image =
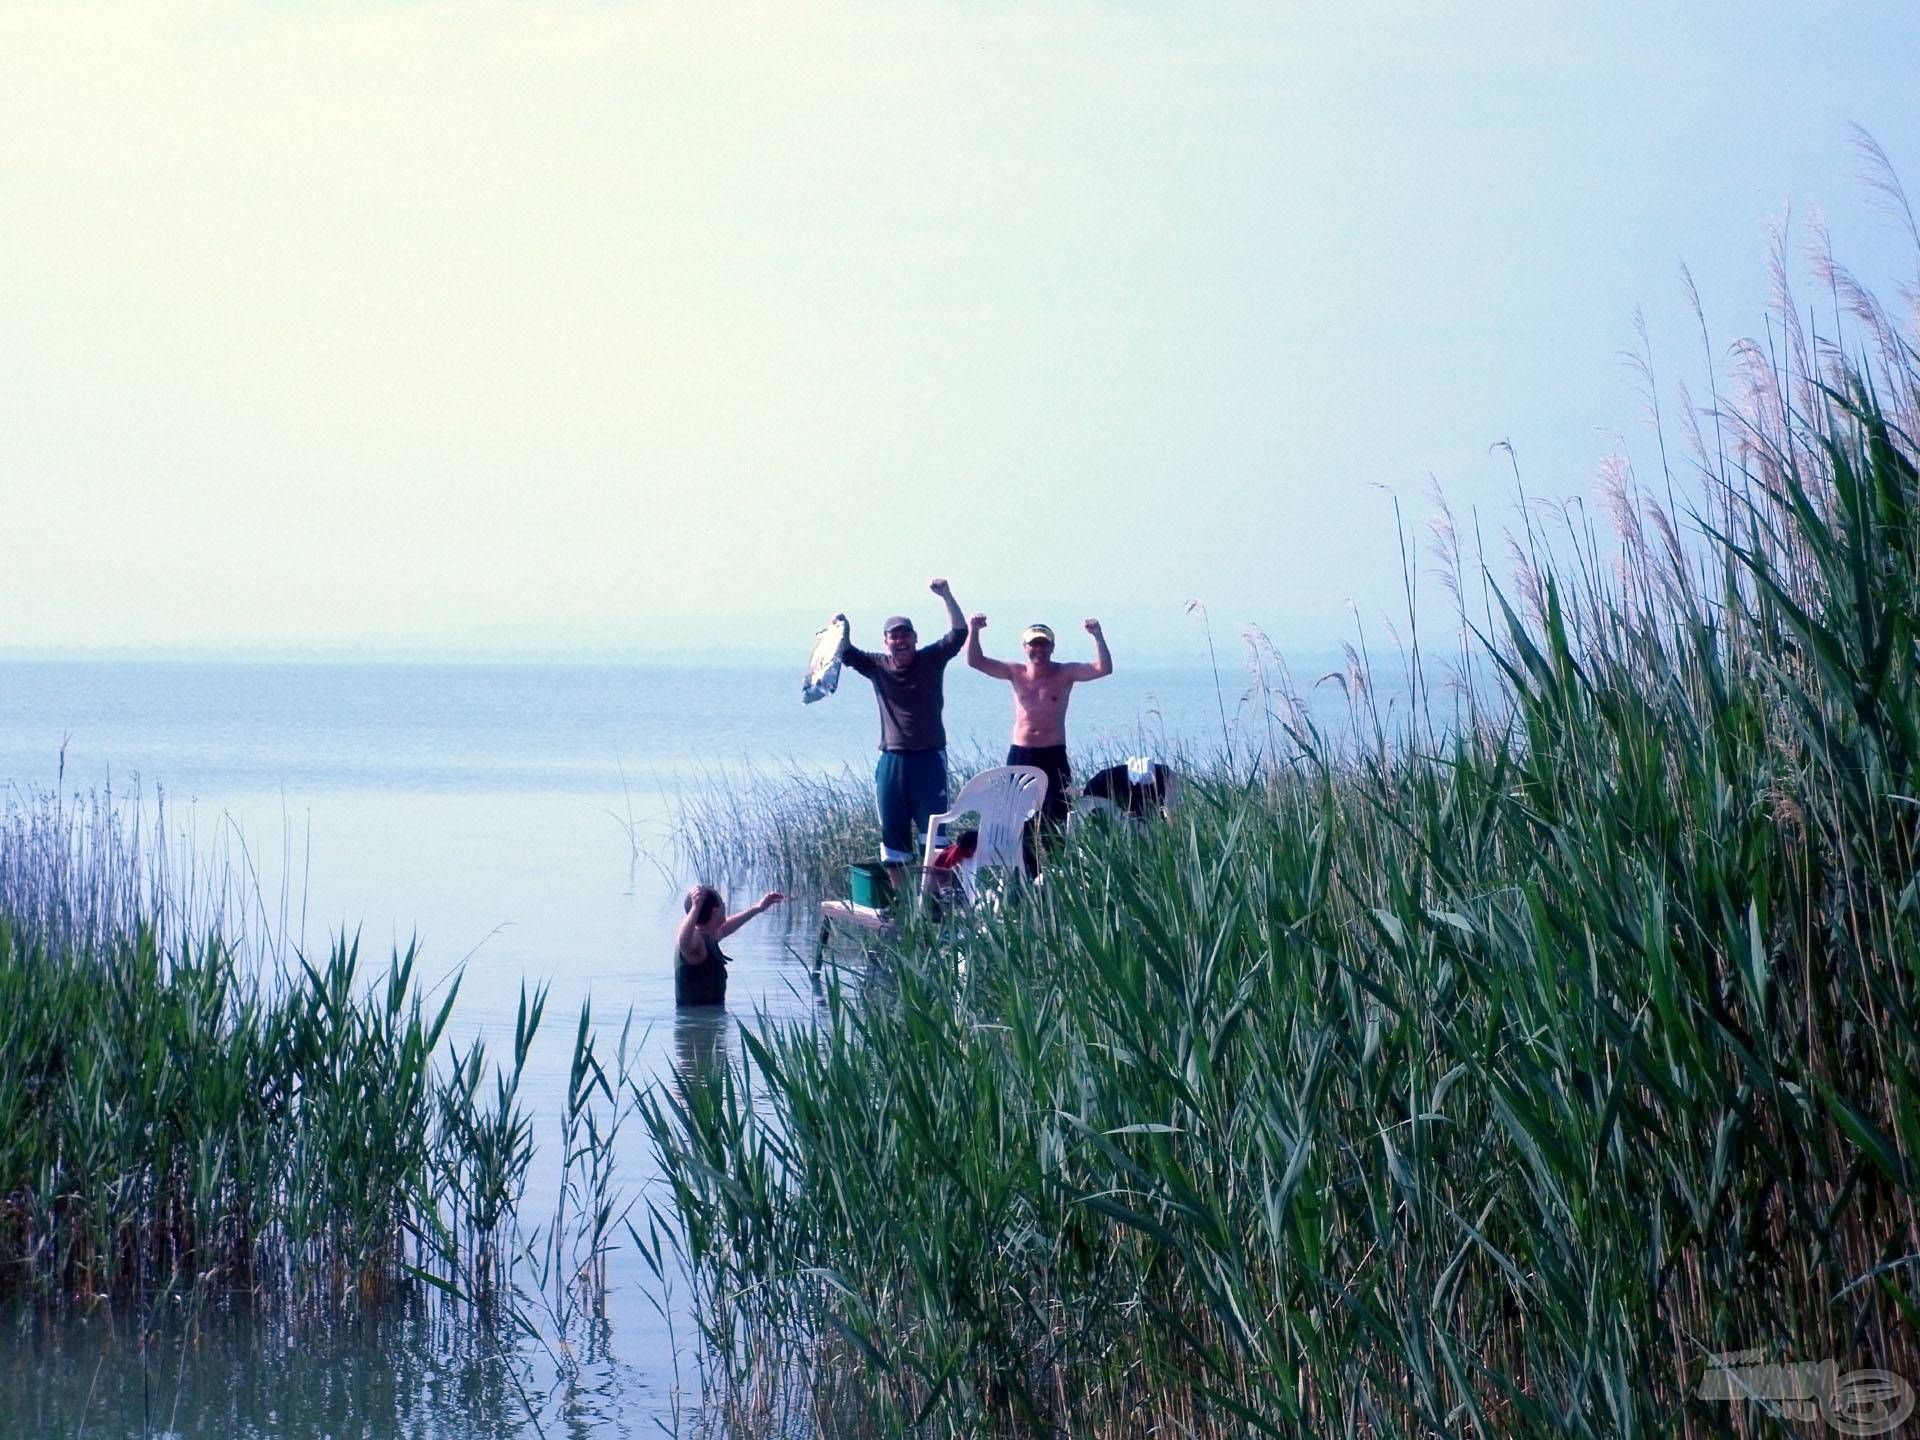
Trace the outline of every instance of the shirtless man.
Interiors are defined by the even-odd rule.
[[[979,638],[988,618],[976,612],[970,619],[966,654],[969,667],[1012,683],[1014,698],[1014,726],[1006,763],[1036,766],[1047,775],[1048,787],[1042,814],[1047,822],[1057,825],[1065,820],[1070,773],[1066,740],[1066,713],[1074,683],[1108,677],[1114,668],[1099,620],[1085,619],[1084,627],[1093,639],[1096,657],[1093,663],[1055,663],[1053,630],[1044,624],[1029,625],[1020,637],[1027,659],[1023,666],[986,657]]]

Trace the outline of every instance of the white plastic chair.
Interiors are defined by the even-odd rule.
[[[970,812],[979,814],[975,854],[958,868],[963,893],[971,901],[977,893],[979,872],[994,869],[1010,869],[1023,876],[1025,872],[1022,834],[1027,823],[1041,810],[1047,791],[1047,777],[1040,768],[1023,765],[994,767],[975,775],[953,796],[948,811],[928,818],[923,867],[930,871],[939,850],[946,844],[945,827]]]

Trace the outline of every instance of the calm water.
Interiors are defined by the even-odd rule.
[[[736,1025],[806,1015],[814,1003],[807,906],[783,907],[731,939],[730,1014],[688,1019],[673,1012],[670,950],[680,886],[668,821],[675,786],[713,766],[871,770],[876,723],[869,686],[850,675],[837,697],[802,707],[795,671],[761,668],[75,663],[0,665],[0,785],[35,787],[63,786],[164,792],[170,832],[247,869],[260,926],[309,948],[357,931],[370,962],[417,935],[430,981],[465,967],[452,1031],[507,1047],[522,982],[550,982],[549,1014],[528,1089],[547,1152],[527,1208],[550,1204],[552,1130],[575,1018],[589,996],[608,1043],[629,1011],[641,1040],[638,1073],[665,1077],[674,1061],[737,1053]],[[424,1317],[392,1316],[374,1324],[271,1340],[232,1326],[194,1342],[139,1345],[106,1318],[17,1342],[0,1366],[0,1434],[450,1436],[537,1433],[495,1347]],[[610,1435],[691,1431],[695,1417],[686,1393],[698,1361],[681,1297],[657,1293],[637,1259],[615,1256],[608,1321],[581,1353],[581,1373],[564,1388],[537,1354],[520,1373],[547,1433]],[[1124,670],[1075,694],[1075,746],[1108,756],[1219,746],[1222,699],[1210,674]],[[948,724],[956,753],[1003,748],[1010,714],[1006,687],[955,665],[948,672]],[[654,1179],[645,1138],[631,1132],[622,1156],[628,1193],[643,1194]],[[1227,675],[1226,709],[1234,712],[1240,678]]]

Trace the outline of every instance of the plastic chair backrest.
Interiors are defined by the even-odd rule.
[[[944,827],[967,813],[979,814],[977,847],[973,856],[960,868],[961,880],[969,896],[973,893],[979,871],[1007,867],[1024,873],[1023,828],[1043,806],[1048,782],[1044,771],[1032,766],[1017,765],[991,768],[972,777],[953,798],[947,811],[928,819],[924,865],[929,868],[945,842]]]

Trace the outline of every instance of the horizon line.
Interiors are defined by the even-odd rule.
[[[744,664],[804,668],[807,658],[789,646],[733,642],[698,646],[480,646],[386,642],[377,644],[346,642],[317,645],[261,642],[220,645],[192,643],[169,645],[106,644],[98,645],[51,644],[38,646],[0,644],[0,664],[173,663],[539,665],[611,666],[655,664]],[[1145,666],[1208,669],[1209,658],[1203,645],[1188,649],[1150,644],[1134,652]],[[1288,662],[1344,661],[1339,646],[1279,650],[1279,657]],[[1222,671],[1240,668],[1239,646],[1219,657]]]

